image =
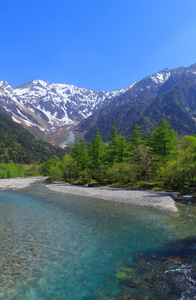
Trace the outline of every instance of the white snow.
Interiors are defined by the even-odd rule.
[[[13,121],[15,121],[17,123],[21,124],[21,122],[13,116],[12,117]]]
[[[79,88],[73,85],[49,83],[42,80],[35,80],[33,81],[12,89],[9,83],[0,80],[0,92],[6,95],[11,103],[12,101],[17,107],[17,111],[20,117],[12,116],[17,123],[21,118],[21,123],[25,122],[26,126],[36,126],[44,131],[51,130],[51,124],[55,128],[60,126],[78,124],[77,119],[75,120],[68,116],[68,108],[72,115],[80,114],[84,118],[88,117],[107,100],[111,99],[120,95],[133,88],[138,81],[127,87],[122,89],[111,91],[95,91],[84,88]],[[37,109],[45,115],[48,119],[48,125],[37,124],[25,116],[31,111],[31,116],[36,115],[36,111]],[[158,84],[166,81],[170,75],[170,71],[163,71],[151,76],[152,80]],[[57,110],[61,109],[65,115],[61,119],[56,117],[58,116]],[[138,94],[142,90],[138,89]],[[46,124],[45,120],[43,124]]]
[[[0,92],[7,96],[17,107],[17,112],[19,116],[13,116],[16,122],[25,122],[26,126],[35,126],[39,127],[43,130],[46,130],[46,127],[42,125],[38,125],[26,117],[26,113],[30,110],[33,117],[37,109],[47,116],[49,124],[55,127],[60,126],[77,124],[77,120],[73,120],[68,115],[67,107],[71,108],[74,116],[74,111],[85,118],[91,115],[98,105],[100,106],[106,99],[110,99],[123,93],[133,86],[134,84],[124,89],[116,90],[112,92],[99,92],[83,88],[79,88],[73,85],[49,83],[42,80],[35,80],[33,81],[12,89],[9,83],[0,80]],[[57,108],[63,111],[64,115],[61,119],[57,117]]]
[[[163,71],[155,74],[149,77],[157,84],[162,84],[169,78],[171,74],[169,70],[167,71]]]

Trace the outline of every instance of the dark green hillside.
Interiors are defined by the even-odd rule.
[[[20,125],[14,122],[13,120],[1,113],[0,114],[0,162],[4,162],[7,163],[11,161],[15,163],[27,163],[25,164],[34,163],[41,163],[47,160],[50,156],[56,155],[62,157],[65,153],[65,151],[59,148],[56,148],[50,144],[43,141],[38,140],[30,133],[26,130]]]

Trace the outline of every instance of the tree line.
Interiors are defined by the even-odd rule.
[[[64,156],[62,160],[55,156],[51,157],[47,162],[42,165],[42,171],[43,175],[50,176],[50,181],[63,180],[70,183],[83,184],[93,184],[121,186],[125,186],[133,188],[150,187],[173,189],[180,189],[189,186],[196,186],[196,135],[186,136],[180,138],[176,132],[170,128],[170,124],[163,118],[158,124],[156,130],[149,132],[143,139],[143,133],[139,126],[135,124],[135,127],[131,134],[131,138],[127,138],[118,134],[117,128],[112,126],[110,139],[105,144],[98,129],[96,129],[92,142],[87,144],[84,138],[81,142],[76,141],[72,151]]]

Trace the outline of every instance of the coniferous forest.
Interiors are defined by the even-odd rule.
[[[137,124],[131,134],[131,138],[126,138],[118,134],[116,126],[111,128],[111,136],[107,143],[104,143],[98,128],[95,133],[92,142],[87,144],[84,139],[80,142],[75,143],[72,151],[64,156],[62,160],[55,156],[51,157],[47,162],[42,165],[42,171],[43,175],[50,176],[50,182],[61,180],[74,184],[92,185],[108,185],[121,187],[136,188],[178,189],[183,189],[188,186],[196,186],[196,136],[193,135],[180,138],[176,132],[170,128],[170,124],[163,118],[158,124],[156,130],[149,132],[143,139],[143,132]]]
[[[56,155],[61,158],[62,158],[65,153],[65,151],[59,148],[57,148],[46,142],[36,139],[31,133],[26,130],[19,124],[18,124],[4,114],[0,113],[0,178],[20,177],[34,175],[39,175],[40,171],[40,165],[49,159],[51,156]]]
[[[90,185],[106,185],[131,188],[183,189],[186,187],[192,187],[196,185],[196,135],[188,135],[181,137],[171,128],[169,123],[164,118],[159,122],[155,130],[147,133],[144,138],[143,132],[137,124],[131,134],[131,138],[119,135],[116,127],[111,127],[110,139],[105,143],[98,129],[97,128],[91,143],[87,143],[84,138],[81,142],[77,141],[70,149],[63,150],[45,142],[37,140],[34,136],[6,116],[1,113],[0,124],[1,129],[0,134],[1,138],[0,143],[0,178],[22,177],[27,176],[42,175],[49,176],[49,182],[61,180],[74,184]]]

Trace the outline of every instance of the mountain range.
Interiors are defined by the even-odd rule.
[[[139,125],[145,134],[149,130],[154,130],[160,120],[164,118],[170,123],[172,128],[178,132],[182,136],[188,134],[196,134],[196,64],[186,68],[183,67],[171,70],[166,69],[135,83],[134,85],[122,94],[114,98],[112,102],[89,117],[78,124],[77,129],[88,140],[92,139],[92,135],[98,127],[105,141],[110,137],[111,126],[116,126],[119,133],[128,137],[129,137],[136,123]]]
[[[187,68],[183,67],[170,70],[165,69],[132,84],[128,87],[110,92],[100,91],[98,92],[83,88],[79,88],[72,85],[48,83],[42,80],[35,80],[13,88],[8,82],[0,81],[0,112],[7,115],[37,136],[47,139],[54,144],[59,142],[61,137],[65,137],[67,131],[73,130],[88,140],[90,140],[97,127],[106,141],[109,138],[111,126],[116,126],[119,133],[128,136],[136,123],[145,131],[154,129],[158,121],[162,118],[168,119],[173,129],[178,131],[180,135],[196,133],[196,63]]]
[[[114,97],[123,93],[128,89],[123,89],[110,92],[96,92],[88,89],[76,87],[72,85],[48,83],[42,80],[34,80],[36,81],[29,82],[15,88],[12,88],[8,82],[0,81],[0,111],[5,114],[9,115],[15,122],[19,123],[24,127],[33,133],[43,138],[46,135],[51,142],[54,136],[63,134],[66,130],[68,128],[72,127],[110,102]]]

